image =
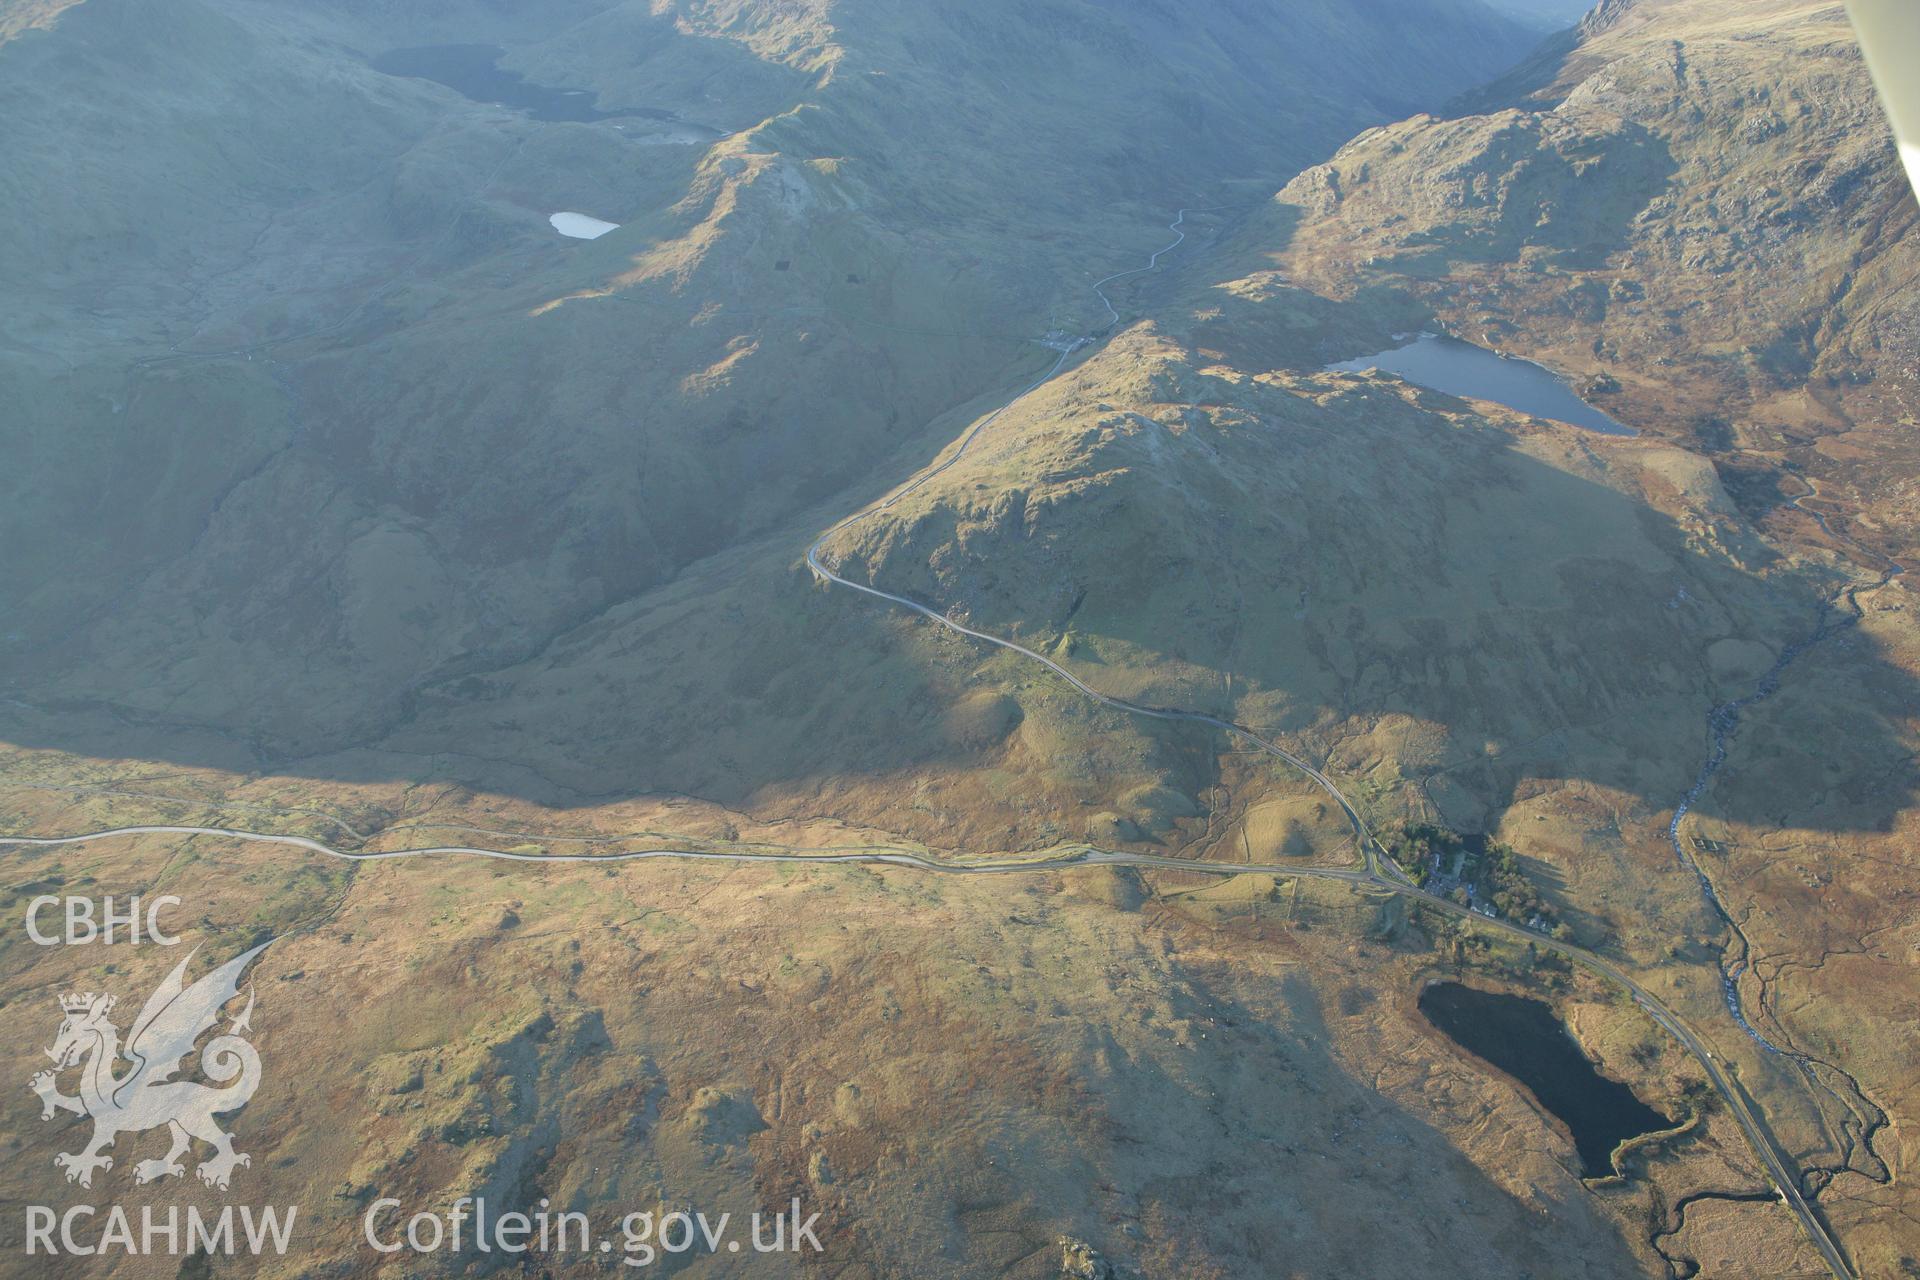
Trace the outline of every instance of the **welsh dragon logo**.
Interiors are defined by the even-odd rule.
[[[65,1111],[93,1120],[92,1140],[79,1153],[55,1155],[68,1180],[90,1188],[94,1171],[112,1168],[110,1151],[120,1133],[167,1127],[172,1145],[163,1158],[141,1160],[135,1167],[135,1181],[142,1184],[185,1174],[181,1160],[197,1139],[213,1147],[216,1154],[198,1163],[196,1174],[208,1186],[225,1191],[236,1167],[251,1164],[214,1117],[240,1109],[253,1096],[261,1077],[260,1058],[242,1033],[249,1031],[254,999],[250,984],[245,1010],[200,1051],[200,1071],[223,1087],[171,1079],[228,1002],[237,997],[242,974],[267,944],[261,944],[187,986],[184,979],[192,954],[182,961],[148,998],[122,1047],[119,1029],[111,1019],[115,998],[90,992],[59,997],[64,1018],[53,1046],[46,1051],[56,1068],[35,1075],[29,1085],[43,1102],[43,1121]],[[77,1065],[82,1069],[77,1097],[59,1092],[57,1075]]]

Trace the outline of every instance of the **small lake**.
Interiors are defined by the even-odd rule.
[[[1455,982],[1441,981],[1428,984],[1417,999],[1420,1013],[1462,1048],[1519,1080],[1542,1106],[1569,1127],[1586,1177],[1603,1177],[1613,1175],[1612,1152],[1625,1139],[1673,1127],[1674,1121],[1642,1103],[1626,1085],[1599,1074],[1548,1004],[1530,998],[1483,991]]]
[[[1597,432],[1632,436],[1635,432],[1584,401],[1554,373],[1532,362],[1506,356],[1446,335],[1423,333],[1408,343],[1379,353],[1326,366],[1327,371],[1353,372],[1376,370],[1391,373],[1417,385],[1451,395],[1491,401],[1532,416],[1551,419]]]
[[[561,234],[572,238],[592,240],[619,228],[616,224],[576,212],[556,212],[549,217],[550,224]]]
[[[528,82],[520,74],[497,65],[505,50],[493,45],[459,44],[401,48],[377,56],[368,64],[376,71],[390,75],[426,79],[453,89],[470,100],[509,107],[540,121],[590,122],[626,118],[679,121],[675,112],[653,108],[627,108],[611,111],[598,110],[596,94],[586,89],[551,87]]]

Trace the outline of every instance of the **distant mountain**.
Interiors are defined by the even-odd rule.
[[[356,1208],[393,1185],[423,1206],[471,1194],[589,1206],[822,1202],[839,1209],[839,1274],[1098,1274],[1423,1276],[1812,1275],[1822,1266],[1772,1200],[1735,1115],[1610,966],[1700,1027],[1864,1276],[1907,1267],[1916,1205],[1897,1144],[1920,1112],[1912,973],[1920,656],[1915,499],[1920,225],[1838,5],[1807,0],[1610,0],[1555,36],[1454,0],[565,0],[88,0],[14,24],[0,51],[0,457],[0,723],[17,831],[214,820],[408,844],[482,839],[512,849],[897,849],[1009,859],[1099,846],[1158,864],[999,876],[661,861],[538,868],[421,859],[331,868],[298,849],[141,837],[131,852],[22,851],[19,885],[165,883],[295,947],[275,981],[326,1096],[265,1095],[259,1172],[333,1191],[314,1269],[357,1266]],[[1445,1049],[1409,1009],[1440,968],[1553,998],[1582,1046],[1680,1124],[1595,1183],[1530,1098]],[[1415,818],[1500,842],[1596,966],[1330,872],[1357,857],[1347,816],[1307,775],[1174,708],[1250,726],[1297,752],[1382,830]],[[1344,364],[1430,329],[1541,361],[1638,435],[1599,434]],[[611,115],[549,122],[372,64],[397,50],[451,45]],[[13,966],[19,1002],[52,989],[52,954]],[[834,571],[893,600],[821,583],[804,558],[816,539]],[[618,225],[590,242],[554,232],[563,210]],[[1236,864],[1216,884],[1161,858]]]
[[[985,429],[962,460],[832,544],[843,573],[1054,657],[1100,690],[1152,707],[1186,707],[1275,731],[1391,815],[1421,814],[1514,841],[1615,952],[1646,966],[1677,963],[1675,938],[1697,939],[1800,1060],[1759,1050],[1728,1022],[1771,1115],[1831,1114],[1846,1137],[1796,1139],[1845,1174],[1822,1182],[1821,1205],[1865,1275],[1897,1273],[1911,1253],[1890,1127],[1914,1112],[1911,1027],[1912,948],[1864,948],[1842,969],[1827,962],[1838,940],[1910,932],[1920,666],[1913,586],[1920,350],[1920,217],[1840,5],[1805,0],[1612,0],[1513,72],[1446,109],[1364,132],[1146,290],[1149,316]],[[993,763],[1030,783],[1024,794],[1057,822],[1109,805],[1124,834],[1250,860],[1166,798],[1229,792],[1256,811],[1286,784],[1177,730],[1106,722],[1074,734],[1043,680],[1015,691],[1026,717]],[[1327,364],[1394,345],[1427,328],[1544,362],[1640,435],[1599,436],[1377,374],[1329,373]],[[1710,830],[1708,876],[1726,915],[1707,906],[1681,852]],[[1726,1016],[1711,960],[1696,988],[1709,1016]],[[1103,795],[1093,783],[1132,764],[1138,789]],[[1018,678],[983,660],[974,681]]]
[[[1422,300],[1453,330],[1545,361],[1600,386],[1618,386],[1616,406],[1628,420],[1793,466],[1848,502],[1860,536],[1894,556],[1916,548],[1901,478],[1915,456],[1905,427],[1920,399],[1920,218],[1842,6],[1815,0],[1610,0],[1567,43],[1551,46],[1446,114],[1370,132],[1294,180],[1248,234],[1246,259],[1344,297],[1394,288]]]
[[[0,197],[17,229],[0,248],[7,452],[0,534],[22,551],[0,568],[15,693],[102,702],[299,751],[347,743],[403,722],[415,690],[530,657],[570,628],[849,487],[864,493],[931,447],[927,422],[1043,359],[1038,336],[1095,323],[1084,284],[1153,239],[1178,203],[1241,200],[1331,150],[1357,128],[1445,99],[1518,59],[1530,37],[1469,0],[1177,4],[989,3],[625,4],[399,6],[257,0],[88,0],[0,48]],[[508,69],[649,114],[583,124],[542,122],[367,65],[383,50],[454,41],[499,44]],[[547,221],[559,209],[622,224],[592,244],[561,240]]]

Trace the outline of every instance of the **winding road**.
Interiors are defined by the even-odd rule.
[[[523,853],[466,845],[437,845],[384,850],[343,850],[308,837],[213,826],[135,825],[62,836],[0,835],[0,845],[21,848],[63,847],[137,836],[213,837],[284,846],[356,864],[451,856],[530,864],[616,863],[666,859],[739,863],[882,865],[942,875],[1033,874],[1082,867],[1108,866],[1232,876],[1252,873],[1346,883],[1359,892],[1398,895],[1420,906],[1559,955],[1620,988],[1691,1054],[1727,1105],[1778,1192],[1838,1280],[1857,1278],[1817,1209],[1804,1197],[1795,1165],[1774,1140],[1752,1101],[1698,1033],[1677,1013],[1617,965],[1599,955],[1501,919],[1489,917],[1418,888],[1383,851],[1358,810],[1323,770],[1250,728],[1207,713],[1135,703],[1099,692],[1055,660],[1020,644],[958,623],[923,603],[845,577],[824,560],[823,547],[833,535],[894,506],[959,461],[982,432],[1017,401],[1055,378],[1075,353],[1097,340],[1086,336],[1069,344],[1044,374],[1005,405],[974,423],[947,457],[879,501],[831,526],[808,547],[805,560],[817,579],[912,612],[956,634],[1019,655],[1042,666],[1088,699],[1128,714],[1215,728],[1299,770],[1340,807],[1362,853],[1361,865],[1344,869],[1283,864],[1222,864],[1072,845],[1053,857],[950,862],[888,847],[836,852],[652,848],[569,854]],[[1169,225],[1175,239],[1150,257],[1146,266],[1108,276],[1092,287],[1116,325],[1121,317],[1104,288],[1115,281],[1157,269],[1163,256],[1185,241],[1183,208]]]
[[[1207,713],[1135,703],[1100,692],[1054,660],[1020,643],[966,626],[921,602],[845,577],[823,561],[823,547],[835,534],[889,509],[959,461],[983,431],[1022,398],[1053,380],[1074,353],[1097,340],[1089,335],[1067,346],[1047,372],[1007,403],[973,424],[946,459],[915,477],[882,500],[835,523],[807,548],[806,563],[817,579],[911,611],[956,634],[1013,652],[1046,668],[1084,696],[1100,704],[1137,716],[1198,724],[1218,729],[1300,770],[1340,807],[1363,855],[1363,869],[1352,871],[1238,865],[1232,874],[1254,871],[1335,879],[1417,898],[1431,907],[1556,952],[1628,991],[1638,1005],[1691,1052],[1737,1119],[1780,1194],[1838,1280],[1853,1280],[1854,1272],[1819,1213],[1802,1193],[1797,1168],[1773,1139],[1743,1089],[1726,1072],[1706,1044],[1681,1017],[1622,970],[1600,956],[1494,917],[1488,917],[1416,888],[1397,864],[1384,853],[1359,811],[1324,772],[1292,752],[1247,727]],[[1191,210],[1182,207],[1168,228],[1176,238],[1151,256],[1145,266],[1107,276],[1092,287],[1115,325],[1122,318],[1104,288],[1115,281],[1158,269],[1162,257],[1185,242],[1184,219]],[[1717,738],[1715,758],[1697,780],[1670,828],[1676,850],[1688,861],[1679,844],[1678,825],[1724,756],[1725,736]],[[1207,864],[1107,853],[1099,859],[1106,864],[1212,870]],[[1733,994],[1727,1005],[1736,1022],[1766,1049],[1774,1047],[1749,1026]],[[1050,865],[1090,865],[1091,856]],[[1730,734],[1740,704],[1736,704],[1724,731]],[[1700,876],[1710,898],[1719,906],[1709,881]]]
[[[615,863],[670,859],[744,864],[882,865],[938,874],[967,876],[1041,873],[1088,867],[1127,867],[1233,877],[1250,873],[1341,882],[1361,891],[1400,895],[1422,906],[1552,952],[1624,989],[1655,1023],[1669,1032],[1697,1061],[1738,1122],[1786,1205],[1794,1212],[1838,1280],[1857,1279],[1814,1206],[1804,1198],[1790,1161],[1779,1151],[1747,1095],[1697,1033],[1677,1013],[1618,966],[1593,953],[1503,920],[1483,915],[1400,880],[1389,879],[1372,867],[1328,868],[1280,864],[1210,863],[1174,857],[1081,847],[1052,857],[953,863],[895,849],[829,853],[647,849],[575,854],[524,853],[461,845],[425,846],[388,850],[344,851],[309,837],[214,826],[155,824],[120,827],[58,837],[0,836],[0,847],[64,847],[139,836],[213,837],[296,848],[354,864],[448,857],[467,857],[527,864]]]
[[[1404,879],[1404,873],[1391,860],[1380,855],[1379,846],[1360,813],[1322,771],[1304,759],[1249,728],[1207,713],[1135,703],[1097,691],[1061,664],[1026,646],[964,625],[920,602],[847,578],[825,563],[822,548],[839,532],[890,509],[961,460],[979,435],[1021,399],[1054,379],[1073,354],[1095,341],[1083,336],[1064,349],[1048,371],[1004,405],[980,419],[962,437],[948,458],[923,472],[880,501],[835,523],[807,547],[806,563],[817,579],[831,586],[840,586],[909,610],[961,636],[1012,652],[1042,665],[1086,697],[1105,706],[1142,717],[1199,724],[1223,731],[1300,770],[1338,805],[1355,836],[1369,873]],[[1168,228],[1176,239],[1151,255],[1148,265],[1105,277],[1092,287],[1117,324],[1120,317],[1103,287],[1119,279],[1157,269],[1160,259],[1187,238],[1181,227],[1189,209],[1182,208]]]

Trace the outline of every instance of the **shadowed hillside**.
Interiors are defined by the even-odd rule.
[[[278,938],[260,970],[262,1046],[303,1072],[244,1116],[260,1183],[315,1202],[296,1275],[373,1272],[353,1216],[378,1193],[611,1206],[818,1204],[837,1255],[777,1274],[1107,1280],[1153,1277],[1747,1276],[1914,1269],[1907,1237],[1920,943],[1920,603],[1912,599],[1916,214],[1837,4],[1800,0],[1612,0],[1541,42],[1558,0],[557,0],[0,0],[0,455],[0,846],[15,920],[46,894],[173,893],[215,952]],[[1423,1022],[1417,992],[1442,974],[1537,997],[1602,1075],[1675,1123],[1601,1164],[1526,1093]],[[1637,434],[1596,434],[1343,364],[1436,331],[1534,359]],[[8,1008],[159,974],[0,935]],[[24,1202],[72,1131],[39,1080],[8,1095],[6,1199]],[[687,1277],[756,1274],[718,1252],[684,1260]],[[456,1257],[419,1274],[484,1274],[497,1260]]]
[[[1365,124],[1447,96],[1519,56],[1526,37],[1465,1],[1422,6],[1428,21],[1402,35],[1407,4],[1209,5],[1204,21],[1153,4],[692,6],[571,5],[535,23],[515,7],[287,6],[254,0],[90,0],[1,50],[8,119],[0,197],[32,215],[0,254],[0,278],[15,299],[0,376],[11,414],[4,536],[22,549],[3,569],[13,697],[91,702],[246,735],[283,754],[350,744],[391,721],[414,689],[528,657],[557,634],[840,491],[938,415],[1038,361],[1047,329],[1090,325],[1084,281],[1150,238],[1162,204],[1251,178],[1270,185]],[[381,50],[449,38],[500,40],[507,67],[728,131],[718,139],[646,117],[549,124],[365,65]],[[622,224],[591,244],[561,239],[546,220],[566,208]]]

